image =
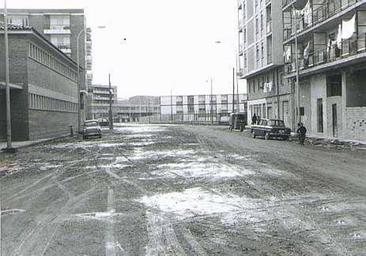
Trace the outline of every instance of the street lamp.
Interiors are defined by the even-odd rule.
[[[298,124],[299,123],[301,122],[300,107],[300,93],[299,76],[299,72],[298,45],[298,34],[297,30],[298,24],[298,18],[297,13],[296,11],[294,16],[295,20],[295,39],[294,37],[295,43],[295,67],[296,73],[295,94],[296,100],[295,123],[294,128],[296,128],[296,120]],[[306,1],[304,0],[296,0],[296,1],[292,3],[292,9],[294,10],[298,9],[302,9],[306,6]]]
[[[12,146],[12,142],[11,123],[11,114],[10,93],[10,89],[9,68],[9,52],[8,31],[7,10],[7,5],[6,0],[4,0],[4,29],[5,51],[5,74],[6,96],[6,115],[7,143],[7,147],[3,149],[4,152],[13,153],[17,152],[16,151]]]
[[[80,62],[79,43],[80,45],[79,41],[82,34],[85,33],[85,28],[83,28],[79,33],[77,36],[77,75],[78,73],[77,80],[77,84],[78,102],[78,133],[79,135],[81,131],[80,131],[81,113],[81,106],[80,87],[80,81],[81,83],[80,74]]]

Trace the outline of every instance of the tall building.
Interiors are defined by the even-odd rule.
[[[291,123],[291,87],[284,79],[284,69],[282,23],[282,4],[280,0],[238,0],[239,34],[239,69],[240,79],[247,79],[248,107],[248,124],[254,113],[258,116],[265,118],[276,118],[283,119],[288,127]]]
[[[93,85],[89,88],[90,104],[90,111],[91,115],[90,118],[93,119],[105,118],[109,118],[110,98],[111,97],[110,92],[109,85]],[[114,105],[117,101],[117,87],[115,86],[111,86],[112,94],[112,105]]]
[[[297,55],[300,90],[298,99],[300,107],[298,112],[302,121],[308,129],[310,135],[322,137],[358,140],[366,141],[366,87],[365,83],[366,79],[366,1],[356,0],[330,0],[326,1],[314,0],[304,0],[302,4],[293,5],[291,0],[283,0],[283,26],[285,61],[285,78],[294,83],[296,76],[296,57]],[[297,38],[298,43],[297,52],[295,42]]]
[[[47,40],[51,42],[64,53],[76,62],[79,53],[79,61],[81,69],[80,78],[80,84],[81,120],[85,119],[87,111],[87,87],[91,77],[92,62],[91,55],[91,30],[86,28],[86,20],[83,9],[8,9],[8,22],[13,25],[30,26],[43,35]],[[0,11],[0,21],[3,20],[3,8]],[[80,34],[79,43],[77,39]]]
[[[78,113],[77,68],[77,64],[63,52],[46,39],[43,35],[31,27],[10,25],[8,26],[9,36],[9,73],[11,97],[11,113],[12,135],[12,140],[31,140],[54,137],[70,133],[70,126],[77,127]],[[4,61],[0,61],[0,140],[6,140],[6,116],[5,83],[5,65]],[[4,25],[0,25],[0,60],[5,60],[4,29]]]
[[[227,94],[219,94],[217,95],[180,95],[162,96],[160,97],[161,121],[185,122],[200,121],[208,121],[219,122],[224,120],[227,121],[231,112],[246,112],[247,108],[247,95],[243,94],[235,95],[235,96]]]

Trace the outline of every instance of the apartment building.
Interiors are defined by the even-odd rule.
[[[248,123],[254,114],[264,118],[276,118],[283,119],[288,126],[292,125],[291,110],[292,103],[291,90],[291,86],[283,79],[284,75],[284,69],[282,25],[282,5],[281,1],[275,0],[238,0],[239,34],[239,69],[240,79],[247,79],[248,107]]]
[[[76,62],[77,62],[78,52],[79,49],[79,62],[81,67],[80,76],[80,102],[83,104],[80,106],[81,112],[81,120],[85,119],[87,112],[87,98],[88,84],[90,85],[92,79],[91,36],[91,30],[86,28],[86,19],[83,9],[8,9],[8,21],[10,24],[24,26],[30,26],[40,33],[49,41],[64,53]],[[3,8],[0,11],[0,21],[4,19],[3,12]],[[79,42],[77,41],[79,33],[80,35]]]
[[[298,63],[299,79],[300,85],[299,96],[300,108],[298,112],[302,121],[308,129],[310,135],[324,137],[366,141],[366,86],[364,82],[366,78],[366,1],[362,0],[305,0],[295,5],[289,0],[283,0],[283,10],[284,34],[285,78],[289,81],[295,82],[296,72],[296,58]],[[298,40],[297,54],[295,41]]]
[[[219,122],[223,120],[227,120],[231,112],[246,112],[247,108],[247,94],[232,95],[226,94],[219,94],[217,95],[182,95],[160,96],[161,121],[185,122],[200,121],[208,121]]]
[[[77,127],[78,111],[77,70],[77,64],[36,30],[30,27],[22,26],[8,25],[9,39],[9,72],[11,99],[11,109],[12,139],[17,141],[32,140],[54,137],[62,135],[66,135],[70,133],[70,126]],[[0,61],[0,140],[6,140],[5,69],[5,61]],[[4,44],[0,43],[0,60],[5,60]],[[4,25],[0,25],[0,42],[4,41]]]
[[[112,106],[116,105],[117,99],[117,86],[111,86],[111,90],[109,86],[110,85],[92,85],[89,89],[90,111],[90,119],[109,118],[110,101],[112,98]]]

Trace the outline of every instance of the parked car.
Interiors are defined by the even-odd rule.
[[[104,118],[102,118],[98,120],[99,125],[103,127],[108,127],[109,125],[109,120]]]
[[[286,127],[283,120],[271,119],[260,119],[257,125],[252,125],[251,130],[251,132],[254,139],[258,136],[264,137],[267,141],[271,138],[280,138],[285,140],[289,139],[291,133],[291,129]]]
[[[91,137],[95,136],[100,138],[102,137],[102,133],[101,128],[97,120],[89,120],[85,121],[83,126],[83,130],[82,135],[83,133],[83,139],[88,139],[86,138]]]
[[[247,113],[231,113],[230,116],[229,122],[229,126],[230,130],[234,130],[233,129],[242,131],[244,130],[247,123]]]

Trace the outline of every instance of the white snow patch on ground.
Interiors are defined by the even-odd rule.
[[[115,127],[115,129],[119,132],[123,132],[135,134],[148,133],[155,133],[162,132],[166,131],[166,127],[160,126],[147,125],[145,126],[139,126],[135,125],[137,126],[123,126]]]
[[[244,208],[251,208],[255,206],[255,203],[246,198],[231,194],[221,195],[204,190],[198,187],[199,188],[194,188],[188,189],[182,192],[175,192],[164,194],[159,194],[151,196],[145,196],[138,200],[141,203],[151,208],[154,208],[167,213],[174,213],[178,218],[183,219],[193,217],[199,215],[223,215],[238,211]]]
[[[159,166],[159,170],[152,172],[152,174],[158,176],[168,178],[176,178],[177,176],[181,176],[187,178],[208,178],[214,180],[241,177],[245,175],[249,175],[254,174],[253,172],[245,169],[241,169],[234,167],[228,166],[224,164],[215,163],[211,164],[206,159],[206,163],[202,161],[198,162],[190,162],[165,164]]]
[[[145,150],[141,148],[135,148],[134,151],[133,155],[128,157],[131,160],[136,160],[151,159],[155,159],[173,157],[179,158],[188,157],[197,153],[193,150],[173,150],[167,151],[169,150],[159,151]]]

